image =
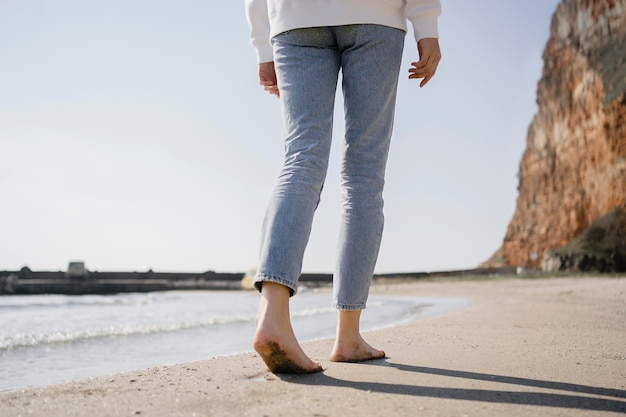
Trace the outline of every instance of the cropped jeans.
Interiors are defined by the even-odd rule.
[[[260,291],[264,280],[288,286],[292,295],[296,293],[305,250],[327,172],[331,143],[335,97],[339,76],[341,70],[345,121],[345,135],[341,149],[341,218],[333,282],[333,307],[342,310],[356,310],[365,308],[371,282],[380,246],[383,228],[383,190],[386,165],[394,117],[397,86],[405,34],[402,30],[379,25],[349,25],[298,29],[282,33],[272,39],[276,71],[284,122],[284,163],[268,205],[263,224],[259,263],[254,286]]]

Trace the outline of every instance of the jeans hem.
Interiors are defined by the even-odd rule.
[[[361,304],[333,304],[333,306],[332,307],[338,310],[353,310],[351,311],[358,310],[362,310],[366,308],[365,302]]]
[[[290,296],[294,296],[297,292],[297,285],[295,285],[290,281],[284,278],[271,275],[261,274],[254,277],[254,286],[258,292],[261,292],[263,282],[271,282],[279,284],[289,288],[290,292]]]

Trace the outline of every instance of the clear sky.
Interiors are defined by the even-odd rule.
[[[282,158],[280,103],[257,86],[255,53],[250,45],[242,1],[210,2],[203,0],[120,0],[98,1],[58,0],[0,0],[0,270],[28,266],[34,270],[65,270],[70,260],[83,260],[91,271],[199,271],[242,272],[256,265],[261,219]],[[558,0],[444,0],[439,32],[443,58],[437,76],[423,89],[407,78],[408,63],[416,59],[415,42],[407,37],[385,193],[386,224],[377,273],[450,270],[476,267],[500,246],[515,207],[518,165],[525,147],[526,131],[536,111],[535,94],[542,67],[541,57]],[[304,272],[332,272],[339,214],[338,146],[334,146],[330,169],[304,263]],[[339,98],[335,136],[338,145],[342,130]]]

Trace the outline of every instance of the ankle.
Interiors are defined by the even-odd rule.
[[[336,336],[337,340],[341,342],[354,342],[361,339],[360,330],[360,322],[361,310],[339,310],[338,314]]]
[[[269,323],[280,323],[289,322],[289,306],[290,296],[289,289],[282,285],[271,282],[265,282],[263,286],[256,318],[257,326]]]

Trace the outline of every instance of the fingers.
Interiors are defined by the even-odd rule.
[[[409,79],[422,79],[419,87],[423,87],[426,83],[432,79],[435,73],[436,68],[423,61],[411,63],[412,66],[409,70]]]
[[[275,84],[270,84],[264,85],[262,84],[265,91],[266,91],[270,94],[276,96],[278,99],[280,96],[280,92],[278,86]]]
[[[409,79],[423,79],[420,83],[420,87],[424,87],[434,76],[436,71],[436,66],[430,65],[421,61],[410,64],[413,66],[409,71]]]
[[[280,97],[280,93],[278,88],[276,75],[275,71],[274,62],[259,63],[258,73],[260,86],[263,86],[264,90],[271,94],[277,97]]]
[[[424,87],[435,75],[441,56],[438,41],[436,38],[423,38],[418,43],[418,50],[420,61],[411,63],[411,67],[409,70],[409,79],[422,79],[419,87]]]
[[[433,78],[434,74],[433,75],[425,77],[423,79],[420,83],[420,88],[424,87],[430,80],[431,79]]]

